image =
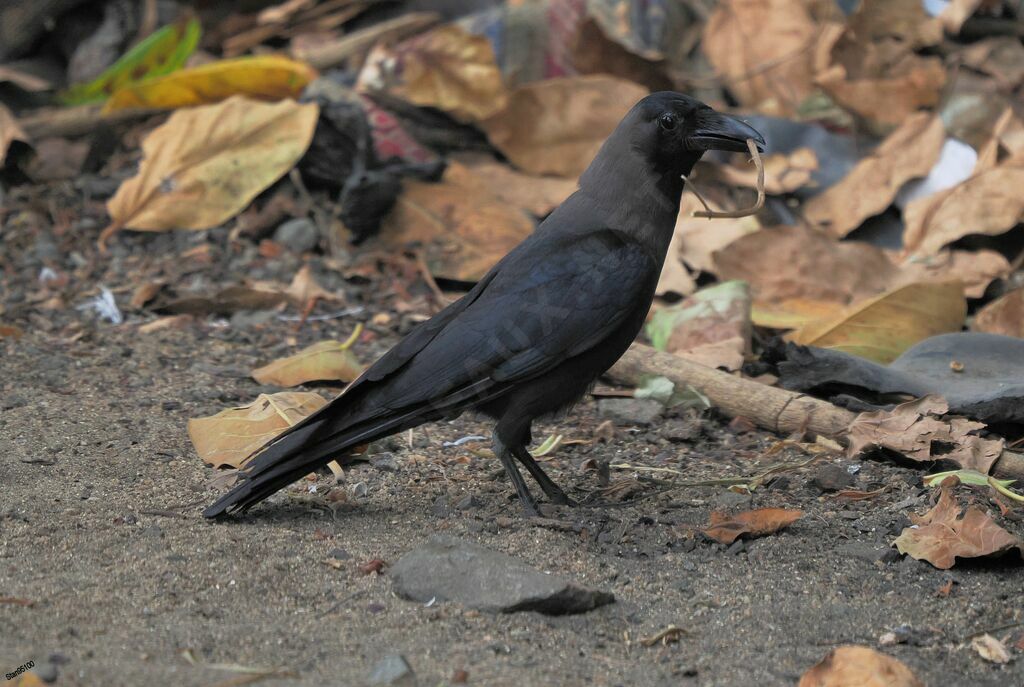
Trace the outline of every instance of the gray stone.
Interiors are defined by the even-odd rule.
[[[45,662],[35,667],[32,671],[40,680],[46,683],[52,683],[57,680],[59,672],[57,665],[52,662]]]
[[[413,687],[418,683],[415,674],[411,667],[403,656],[396,654],[391,654],[380,660],[369,674],[367,681],[369,685],[386,685],[396,687]]]
[[[276,229],[273,236],[274,241],[296,253],[305,253],[313,250],[319,244],[319,233],[315,224],[309,218],[296,218],[285,222]]]
[[[663,408],[659,402],[651,399],[621,398],[607,398],[598,400],[598,410],[601,417],[612,420],[619,425],[648,426],[655,423],[660,418]]]
[[[877,560],[882,560],[891,549],[880,547],[876,544],[854,541],[837,546],[835,550],[838,555],[845,557],[859,559],[871,563]]]
[[[453,601],[470,608],[491,612],[535,611],[552,615],[559,615],[584,612],[615,601],[613,593],[583,587],[560,575],[546,574],[529,566],[521,560],[467,541],[436,535],[422,545],[402,556],[389,570],[396,593],[405,598],[424,603],[431,601]]]
[[[393,453],[382,453],[370,456],[370,464],[377,469],[384,472],[399,472],[399,464]]]

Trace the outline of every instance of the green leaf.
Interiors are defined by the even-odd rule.
[[[161,28],[137,44],[92,82],[72,86],[60,96],[65,104],[74,105],[103,101],[117,90],[150,78],[168,74],[181,68],[198,45],[201,34],[201,26],[199,20],[193,17]]]
[[[649,398],[657,401],[663,405],[670,408],[682,405],[687,408],[704,409],[712,407],[708,398],[692,387],[687,385],[682,389],[677,389],[675,383],[663,376],[656,376],[643,379],[641,384],[634,391],[634,398]]]

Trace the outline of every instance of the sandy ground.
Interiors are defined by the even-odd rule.
[[[963,564],[948,572],[885,552],[912,512],[926,511],[930,498],[917,472],[871,461],[861,463],[854,488],[890,490],[871,501],[846,502],[811,485],[818,464],[789,473],[748,498],[716,487],[662,489],[629,471],[611,472],[628,500],[613,507],[550,508],[542,524],[523,519],[495,461],[471,453],[487,444],[444,447],[442,442],[488,431],[474,416],[426,427],[380,448],[393,453],[397,472],[358,464],[338,486],[328,474],[301,484],[244,516],[219,524],[202,520],[199,510],[221,491],[188,442],[186,421],[253,399],[263,389],[248,377],[249,369],[285,351],[290,325],[274,321],[250,329],[200,326],[140,336],[133,325],[90,324],[73,344],[41,331],[0,345],[0,596],[25,602],[0,604],[0,674],[32,660],[66,685],[218,685],[239,676],[209,664],[285,669],[289,673],[261,685],[360,685],[381,657],[402,653],[425,685],[449,684],[463,678],[476,685],[794,685],[803,671],[839,644],[879,645],[880,636],[903,625],[905,643],[880,648],[907,663],[930,686],[1024,685],[1021,660],[1002,667],[984,662],[964,641],[984,629],[1016,642],[1021,621],[1022,569],[1014,562]],[[614,593],[618,602],[584,615],[555,617],[526,613],[494,616],[447,604],[428,607],[395,597],[386,573],[363,575],[358,566],[375,557],[390,562],[437,532],[476,542]],[[562,447],[547,464],[553,477],[580,499],[599,487],[591,458],[677,468],[691,481],[753,474],[770,463],[807,459],[795,448],[767,454],[777,437],[728,429],[721,419],[665,416],[646,428],[619,427],[612,441]],[[760,506],[802,508],[807,515],[780,534],[725,548],[694,532],[714,510]],[[601,417],[590,399],[561,423],[539,426],[535,437],[562,431],[568,438],[591,439]],[[298,345],[344,333],[339,323],[313,323],[302,331]],[[673,624],[684,630],[677,643],[647,647],[638,641]],[[332,488],[360,494],[343,502],[325,499]],[[936,592],[949,580],[956,582],[947,597]],[[1009,527],[1024,535],[1019,516]],[[396,339],[384,330],[380,346]]]

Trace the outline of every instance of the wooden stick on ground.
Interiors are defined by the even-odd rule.
[[[663,376],[679,385],[689,385],[707,397],[713,406],[729,416],[743,416],[764,429],[783,434],[802,432],[823,436],[845,443],[843,434],[855,417],[855,413],[819,399],[734,376],[640,344],[634,344],[606,374],[613,380],[624,385],[638,386],[644,377]],[[997,477],[1024,480],[1024,455],[1005,449],[991,471]]]

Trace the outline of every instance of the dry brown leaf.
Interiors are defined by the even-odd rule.
[[[939,500],[933,508],[922,516],[910,515],[912,526],[905,528],[893,543],[900,553],[907,554],[918,560],[926,560],[938,569],[950,569],[955,563],[956,558],[972,558],[1003,554],[1015,549],[1024,557],[1024,542],[998,525],[984,512],[975,506],[969,507],[961,519],[961,507],[953,493],[954,487],[944,483],[940,490]]]
[[[259,383],[290,387],[314,381],[332,381],[351,382],[362,372],[363,366],[351,350],[352,341],[342,342],[334,340],[325,340],[317,343],[303,349],[293,355],[278,359],[262,367],[253,370],[252,376]]]
[[[814,91],[813,76],[813,46],[818,34],[818,28],[803,2],[787,0],[728,0],[719,3],[705,25],[702,43],[704,53],[730,92],[744,105],[765,113],[780,116],[795,115],[806,98]],[[763,40],[763,36],[772,36],[771,40]]]
[[[966,318],[967,306],[961,282],[913,284],[901,286],[873,298],[853,304],[836,317],[810,323],[791,333],[787,339],[803,345],[809,345],[841,351],[882,363],[889,363],[917,342],[939,334],[960,331]]]
[[[889,128],[900,124],[909,116],[920,109],[937,105],[946,80],[946,71],[940,58],[919,56],[915,50],[938,43],[942,36],[940,24],[926,15],[920,2],[913,0],[863,0],[844,25],[825,24],[815,48],[815,81],[842,107],[865,118],[877,128]]]
[[[410,39],[390,48],[379,46],[372,51],[359,75],[357,86],[360,90],[383,91],[417,105],[440,109],[465,122],[476,122],[496,114],[507,105],[508,95],[490,42],[486,36],[473,34],[454,24],[448,24]]]
[[[722,544],[730,544],[740,537],[745,535],[751,538],[763,536],[777,532],[801,518],[804,513],[800,510],[773,508],[766,508],[753,510],[731,515],[718,512],[711,512],[710,525],[702,531],[707,536]]]
[[[533,231],[535,222],[521,210],[503,201],[486,189],[476,184],[467,186],[459,182],[464,174],[457,163],[451,163],[440,183],[408,181],[394,208],[383,222],[378,239],[386,246],[399,249],[413,242],[423,243],[425,259],[433,275],[469,281],[476,281],[500,259]]]
[[[41,139],[33,145],[34,153],[24,166],[25,173],[35,182],[46,182],[73,179],[79,175],[91,147],[90,142],[83,140],[74,141],[58,137]]]
[[[1018,190],[1024,186],[1024,165],[1018,166],[1008,163],[980,172],[953,188],[910,202],[904,210],[905,225],[904,244],[907,251],[919,254],[931,254],[964,237],[971,234],[998,235],[1011,230],[1024,216],[1024,195]]]
[[[504,110],[480,123],[493,145],[508,157],[515,166],[529,173],[577,177],[593,159],[601,145],[635,103],[647,94],[647,89],[632,82],[612,77],[598,75],[579,77],[550,79],[521,86],[510,94],[508,105]]]
[[[668,352],[712,368],[724,368],[733,372],[741,367],[750,349],[752,330],[750,318],[751,303],[748,285],[742,281],[733,280],[702,289],[680,303],[657,310],[644,328],[655,349]]]
[[[811,185],[812,174],[818,169],[818,160],[813,150],[809,148],[799,148],[788,154],[780,153],[768,155],[763,158],[765,185],[765,190],[768,194],[779,195],[786,194]],[[731,184],[751,188],[757,188],[758,171],[747,164],[741,167],[732,165],[723,166],[718,171],[725,181]]]
[[[898,266],[900,271],[891,282],[889,288],[912,283],[961,281],[964,285],[965,295],[969,298],[981,298],[993,280],[1007,276],[1010,271],[1010,264],[999,252],[983,249],[978,251],[956,250],[945,250],[933,255],[921,255],[907,256]]]
[[[1024,288],[1019,288],[1004,295],[988,304],[977,313],[971,326],[971,330],[989,333],[1024,338]]]
[[[820,225],[837,238],[845,237],[865,220],[884,211],[890,205],[903,184],[915,178],[926,176],[938,159],[945,137],[945,131],[940,117],[924,113],[919,113],[911,116],[869,155],[863,159],[839,182],[807,202],[804,209],[806,218],[814,224]]]
[[[980,656],[987,661],[998,664],[1004,664],[1009,663],[1011,657],[1004,643],[989,634],[986,633],[975,637],[971,641],[971,648]]]
[[[0,103],[0,167],[2,167],[8,151],[11,145],[15,141],[19,141],[25,144],[29,144],[29,139],[15,117],[6,106]]]
[[[243,406],[227,409],[213,416],[188,420],[189,436],[200,458],[206,463],[214,467],[242,468],[253,454],[283,431],[325,405],[327,401],[320,395],[310,392],[282,392],[273,394],[261,394],[253,403]]]
[[[844,306],[835,301],[793,298],[770,302],[755,302],[752,307],[751,316],[752,323],[756,326],[782,330],[797,329],[815,321],[836,317],[843,311]]]
[[[682,296],[688,295],[696,290],[696,281],[681,260],[680,249],[683,240],[680,232],[676,231],[672,236],[656,289],[656,294],[662,296],[669,293],[673,293]]]
[[[203,229],[215,226],[238,213],[259,193],[292,168],[309,146],[318,117],[317,104],[299,104],[290,100],[269,104],[236,96],[217,104],[177,111],[162,125],[149,134],[143,143],[144,156],[137,175],[124,182],[107,205],[113,223],[103,232],[103,239],[122,228],[155,231],[177,228]]]
[[[845,645],[832,650],[817,664],[804,673],[797,687],[925,687],[924,683],[920,681],[906,665],[892,657],[865,646]]]
[[[881,249],[862,242],[839,242],[825,233],[799,226],[768,228],[739,238],[713,254],[714,267],[711,271],[723,279],[743,279],[749,283],[757,307],[762,308],[787,300],[797,300],[845,304],[881,293],[898,276],[898,270]]]
[[[994,78],[1003,89],[1012,90],[1024,81],[1024,48],[1019,39],[1007,36],[984,39],[966,46],[959,54],[959,58],[964,65],[990,76]]]
[[[293,302],[301,306],[308,306],[311,302],[319,300],[338,300],[338,296],[322,287],[316,280],[310,266],[307,264],[298,270],[289,285],[284,292]]]
[[[911,460],[925,462],[940,460],[950,461],[965,469],[970,469],[987,474],[1002,452],[1005,443],[1003,439],[985,439],[975,433],[985,428],[986,424],[959,417],[943,417],[948,411],[948,404],[941,397],[927,396],[921,399],[897,405],[894,409],[859,414],[847,430],[849,440],[848,455],[853,457],[876,447],[892,450]]]
[[[507,165],[497,162],[491,156],[469,155],[454,155],[452,159],[461,164],[452,169],[452,179],[462,184],[469,185],[478,184],[506,203],[525,210],[538,217],[545,217],[574,192],[578,186],[576,180],[523,174]]]
[[[1024,155],[1024,122],[1016,114],[1012,107],[1007,107],[996,121],[992,128],[989,139],[981,145],[978,151],[978,159],[973,171],[974,175],[995,167],[1009,158],[1019,158]],[[1012,164],[1019,166],[1016,160]]]
[[[12,325],[5,325],[0,322],[0,339],[9,338],[15,340],[19,339],[24,335],[24,331],[19,327]]]

